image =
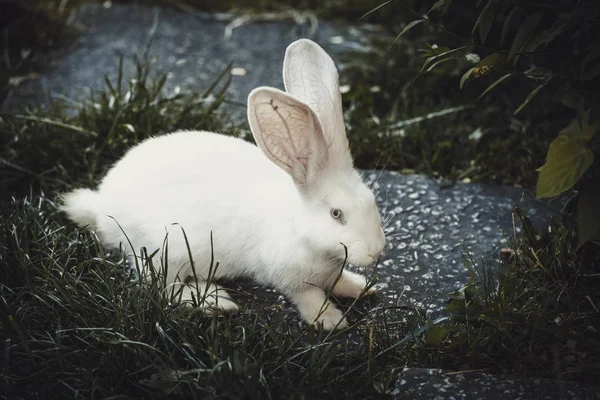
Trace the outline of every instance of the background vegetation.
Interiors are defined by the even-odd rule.
[[[538,184],[538,195],[553,195],[569,190],[549,228],[537,232],[519,210],[515,210],[515,225],[523,226],[523,235],[512,234],[498,261],[464,258],[473,278],[467,287],[448,298],[448,320],[430,321],[422,309],[403,300],[393,307],[345,304],[355,324],[348,332],[327,334],[301,328],[249,297],[241,314],[225,318],[186,314],[160,295],[162,280],[153,276],[149,288],[130,281],[90,235],[72,227],[56,209],[55,194],[78,184],[92,185],[128,147],[147,136],[180,128],[220,130],[237,134],[241,127],[228,121],[222,107],[228,74],[225,70],[205,92],[165,97],[160,93],[165,77],[153,78],[144,59],[139,60],[136,81],[106,81],[105,88],[73,112],[56,103],[47,109],[0,116],[0,336],[3,341],[0,384],[11,397],[102,397],[120,395],[143,397],[276,398],[375,397],[391,392],[403,366],[429,366],[566,379],[594,385],[600,370],[599,253],[595,229],[598,210],[597,192],[598,128],[598,2],[571,0],[534,4],[518,1],[392,1],[381,6],[379,1],[292,2],[164,0],[154,2],[189,12],[194,10],[225,11],[235,7],[241,13],[308,11],[324,18],[360,19],[385,24],[382,35],[369,39],[369,52],[348,52],[342,59],[342,81],[350,87],[345,97],[351,144],[359,166],[418,171],[437,177],[518,185],[533,191],[539,175],[536,170],[541,165],[550,185]],[[77,34],[76,12],[86,1],[44,1],[34,2],[3,1],[0,84],[0,100],[43,67],[46,51]]]
[[[518,85],[533,88],[514,110],[514,115],[518,115],[543,91],[547,93],[544,103],[559,103],[551,109],[570,118],[570,122],[554,125],[550,128],[556,132],[547,152],[545,164],[537,169],[539,176],[536,183],[537,197],[556,197],[577,185],[579,201],[578,205],[580,245],[589,240],[600,240],[600,214],[594,204],[600,204],[600,179],[597,159],[600,152],[600,141],[596,133],[600,128],[600,6],[597,2],[575,0],[562,2],[558,5],[552,2],[534,4],[518,1],[501,2],[496,0],[478,1],[476,8],[459,1],[442,0],[434,3],[426,14],[407,25],[400,35],[420,24],[429,24],[444,32],[449,32],[453,43],[449,46],[430,47],[423,52],[424,61],[421,73],[431,71],[443,63],[451,62],[468,53],[477,52],[478,63],[462,73],[460,88],[476,80],[481,80],[487,86],[478,99],[498,92],[498,86],[505,85],[512,89]],[[471,13],[457,13],[468,9]],[[470,33],[463,27],[470,27]]]

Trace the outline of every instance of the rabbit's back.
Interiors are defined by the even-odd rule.
[[[273,166],[256,146],[241,139],[205,131],[181,131],[148,139],[129,150],[127,154],[113,166],[101,183],[99,190],[106,192],[116,190],[130,190],[135,187],[144,188],[149,184],[173,187],[185,182],[190,182],[201,177],[203,183],[214,183],[222,186],[231,180],[245,182],[249,179],[253,181],[261,181],[265,179],[278,179],[289,180],[286,174]],[[225,183],[222,178],[230,178]]]
[[[184,265],[188,260],[188,244],[200,269],[207,265],[211,251],[210,236],[212,232],[216,252],[220,263],[227,264],[227,259],[240,259],[239,254],[244,254],[244,261],[233,271],[225,264],[221,270],[226,276],[233,276],[252,271],[267,260],[278,260],[272,255],[263,257],[265,251],[256,250],[264,244],[281,240],[282,235],[290,236],[291,223],[285,223],[290,213],[280,212],[282,203],[291,209],[300,209],[297,191],[290,177],[266,158],[257,147],[243,140],[209,132],[185,131],[150,139],[133,148],[109,171],[98,190],[102,209],[98,210],[97,231],[104,244],[113,247],[130,242],[135,251],[146,245],[149,253],[161,248],[168,232],[168,252],[171,265]],[[182,232],[183,227],[188,240],[187,245]]]

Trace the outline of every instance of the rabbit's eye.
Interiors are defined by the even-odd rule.
[[[331,214],[332,218],[341,222],[342,224],[343,222],[343,213],[341,210],[337,209],[331,209]]]

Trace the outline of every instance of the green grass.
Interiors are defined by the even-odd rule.
[[[284,398],[295,392],[297,398],[322,398],[336,393],[339,399],[353,392],[363,399],[373,392],[372,380],[391,379],[389,367],[382,368],[374,361],[365,324],[355,331],[358,343],[348,342],[346,335],[319,333],[310,328],[299,330],[280,318],[278,323],[268,310],[250,302],[240,314],[228,317],[208,317],[183,311],[162,295],[163,281],[154,275],[148,285],[130,283],[112,262],[106,259],[97,243],[88,233],[66,227],[64,216],[57,213],[55,204],[48,198],[39,195],[11,202],[2,213],[0,259],[0,294],[2,314],[0,329],[3,339],[3,364],[0,368],[1,383],[10,397],[47,398],[50,392],[53,398],[100,398],[121,394],[149,398],[175,397],[226,398]],[[388,319],[381,313],[373,313],[368,319]],[[408,330],[410,323],[394,330],[398,335]],[[352,373],[348,365],[359,368]]]
[[[496,369],[498,365],[520,374],[540,374],[551,378],[576,380],[595,385],[600,363],[599,337],[600,313],[596,305],[600,304],[598,265],[589,261],[598,258],[598,250],[591,246],[584,252],[576,253],[577,239],[572,230],[553,219],[549,222],[552,233],[536,231],[521,210],[516,209],[514,216],[523,229],[522,237],[513,236],[503,249],[498,264],[486,259],[478,263],[467,256],[465,262],[472,275],[471,282],[464,290],[452,295],[447,309],[453,316],[454,327],[442,332],[449,334],[446,352],[455,354],[452,364]]]
[[[228,77],[227,70],[204,92],[166,97],[159,94],[165,78],[153,76],[144,59],[137,61],[137,77],[132,83],[120,77],[78,107],[56,102],[46,111],[37,109],[17,115],[0,115],[0,334],[2,338],[0,384],[10,398],[46,398],[53,392],[56,398],[101,398],[110,396],[232,398],[375,398],[390,391],[405,365],[443,367],[455,370],[483,369],[492,372],[594,383],[600,371],[599,336],[598,248],[590,244],[577,252],[573,229],[573,204],[566,205],[563,221],[551,221],[551,231],[534,232],[523,215],[516,211],[516,225],[523,226],[523,235],[510,234],[498,261],[464,259],[473,279],[466,289],[452,296],[448,304],[449,322],[430,327],[423,307],[414,307],[408,298],[399,299],[398,306],[381,307],[376,298],[341,304],[355,324],[346,332],[321,333],[296,322],[288,308],[280,307],[274,297],[260,302],[241,290],[237,293],[243,312],[227,317],[210,317],[184,311],[161,295],[163,282],[156,275],[144,286],[126,279],[113,257],[107,256],[91,234],[73,226],[56,208],[57,194],[78,186],[92,186],[129,147],[149,136],[180,129],[207,129],[240,135],[248,129],[229,120],[221,110]],[[470,104],[477,86],[458,92],[458,65],[413,81],[422,63],[412,55],[423,43],[402,40],[389,52],[389,43],[382,37],[368,54],[348,54],[342,61],[342,80],[351,87],[345,96],[350,142],[360,168],[386,165],[388,169],[408,169],[453,179],[465,178],[530,186],[552,131],[537,122],[547,120],[551,110],[534,106],[517,123],[509,117],[512,105],[523,97],[501,92],[476,107],[406,125],[401,135],[395,124],[437,111]],[[485,133],[478,141],[467,138],[478,127]],[[425,326],[425,334],[410,334]],[[533,133],[524,138],[522,128]]]

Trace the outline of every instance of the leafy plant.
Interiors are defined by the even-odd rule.
[[[600,225],[600,213],[584,205],[600,202],[595,189],[600,183],[600,176],[593,166],[599,165],[600,143],[596,134],[600,129],[600,3],[591,1],[567,0],[558,5],[553,2],[542,2],[531,4],[519,1],[480,0],[475,3],[462,1],[440,0],[433,4],[427,13],[407,25],[398,36],[402,36],[420,24],[429,24],[447,33],[454,44],[441,47],[430,46],[423,51],[425,59],[420,74],[431,72],[441,64],[475,52],[481,60],[463,73],[460,82],[461,89],[471,81],[482,79],[490,82],[479,96],[478,100],[492,93],[499,85],[528,85],[532,82],[534,87],[513,113],[518,114],[543,92],[565,106],[573,116],[568,126],[554,128],[560,133],[549,146],[544,165],[538,168],[537,197],[555,197],[573,188],[584,201],[579,203],[579,246],[588,241],[600,241],[599,233],[594,227]],[[465,35],[464,26],[470,25],[472,30]]]
[[[582,256],[576,254],[577,240],[572,229],[560,224],[553,218],[550,223],[551,229],[545,232],[536,231],[521,210],[515,208],[514,217],[523,229],[523,235],[506,240],[501,248],[500,262],[496,263],[483,259],[480,265],[465,253],[464,261],[471,274],[470,284],[452,295],[447,308],[452,317],[448,335],[448,351],[472,367],[497,366],[498,361],[519,371],[537,370],[560,379],[579,377],[590,383],[595,383],[594,373],[589,372],[600,365],[600,352],[596,349],[597,341],[596,329],[600,328],[600,318],[594,305],[599,301],[593,263],[582,262]],[[482,351],[488,355],[487,360],[480,357]]]

